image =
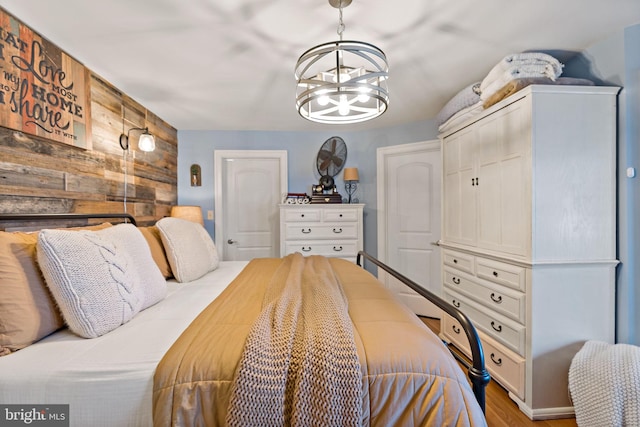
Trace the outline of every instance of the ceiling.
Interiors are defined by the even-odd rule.
[[[2,0],[1,6],[89,68],[179,130],[269,130],[302,131],[323,130],[328,126],[305,121],[295,111],[295,83],[293,70],[298,57],[310,47],[337,39],[338,10],[324,0]],[[344,9],[344,39],[372,43],[386,52],[390,67],[389,88],[391,100],[389,110],[379,118],[368,122],[349,126],[348,130],[362,130],[403,124],[433,118],[449,99],[465,86],[481,80],[496,63],[507,54],[530,50],[554,51],[561,61],[617,31],[640,22],[640,0],[540,0],[534,1],[478,0],[353,0],[352,4]]]

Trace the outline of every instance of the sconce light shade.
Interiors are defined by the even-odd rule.
[[[139,139],[138,146],[141,151],[147,152],[151,152],[155,150],[155,140],[154,136],[147,131],[143,132],[145,133],[142,133]]]
[[[132,131],[143,131],[139,139],[138,147],[141,151],[150,152],[155,150],[155,139],[153,135],[149,133],[148,128],[132,128],[128,130],[126,136],[123,132],[120,136],[119,141],[120,145],[123,150],[128,150],[129,146],[129,136]]]
[[[199,206],[178,205],[171,208],[170,216],[172,217],[184,219],[204,225],[202,211],[201,207]]]
[[[346,181],[357,181],[359,180],[358,169],[354,167],[355,168],[346,168],[344,169],[344,173],[343,180]]]

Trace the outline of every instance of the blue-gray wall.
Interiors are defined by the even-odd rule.
[[[376,148],[381,147],[437,139],[437,127],[432,119],[417,123],[365,132],[341,132],[339,127],[325,132],[254,132],[232,131],[179,131],[178,180],[178,203],[201,205],[204,211],[214,210],[213,153],[214,149],[283,149],[288,151],[289,191],[311,193],[311,184],[319,179],[314,165],[316,153],[325,140],[334,135],[342,137],[348,146],[347,167],[358,167],[361,179],[358,194],[361,203],[365,203],[365,250],[377,254]],[[640,188],[638,177],[630,178],[626,176],[627,168],[634,168],[640,174],[639,142],[640,138],[640,24],[627,28],[595,44],[579,54],[565,64],[563,76],[592,78],[596,83],[623,87],[618,98],[619,111],[618,142],[618,256],[620,263],[617,272],[617,341],[640,346],[640,228],[636,224],[640,209]],[[201,164],[203,174],[201,187],[190,187],[189,182],[189,166],[193,163]],[[213,221],[204,221],[208,230],[213,236]],[[338,188],[343,189],[342,181],[337,180]]]
[[[361,203],[365,203],[364,216],[364,240],[365,250],[373,254],[377,254],[377,238],[376,149],[380,147],[437,139],[437,127],[432,119],[427,121],[389,128],[378,129],[374,131],[346,132],[334,127],[330,130],[321,132],[199,131],[178,131],[178,203],[188,205],[200,205],[205,213],[209,210],[214,210],[214,150],[286,150],[288,154],[288,191],[311,194],[311,185],[318,182],[319,175],[316,169],[316,155],[322,144],[333,135],[343,137],[348,149],[346,167],[358,167],[360,180],[357,195]],[[191,187],[189,180],[189,168],[194,162],[202,167],[202,187]],[[336,184],[340,193],[345,195],[341,172],[336,178]],[[214,223],[205,219],[205,226],[213,237],[214,231]]]

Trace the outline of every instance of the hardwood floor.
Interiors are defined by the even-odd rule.
[[[491,381],[487,387],[486,392],[486,418],[489,427],[576,427],[577,425],[574,418],[554,420],[550,420],[532,421],[518,409],[518,407],[508,396],[507,391],[503,388],[495,381]],[[440,325],[439,320],[430,318],[420,317],[425,324],[437,334],[440,330]]]

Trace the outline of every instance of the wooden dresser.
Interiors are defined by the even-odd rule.
[[[363,210],[364,204],[280,204],[280,255],[283,256],[290,253],[299,252],[305,255],[323,255],[329,257],[338,257],[348,259],[355,262],[358,251],[363,250]]]
[[[468,315],[478,330],[484,346],[487,367],[493,378],[504,386],[523,412],[532,419],[559,418],[574,415],[568,389],[568,370],[573,356],[587,340],[615,341],[616,193],[616,95],[619,88],[572,86],[530,86],[486,110],[475,118],[441,135],[443,151],[443,177],[442,272],[444,297]],[[450,317],[444,316],[441,322],[442,337],[468,353],[460,326]]]

